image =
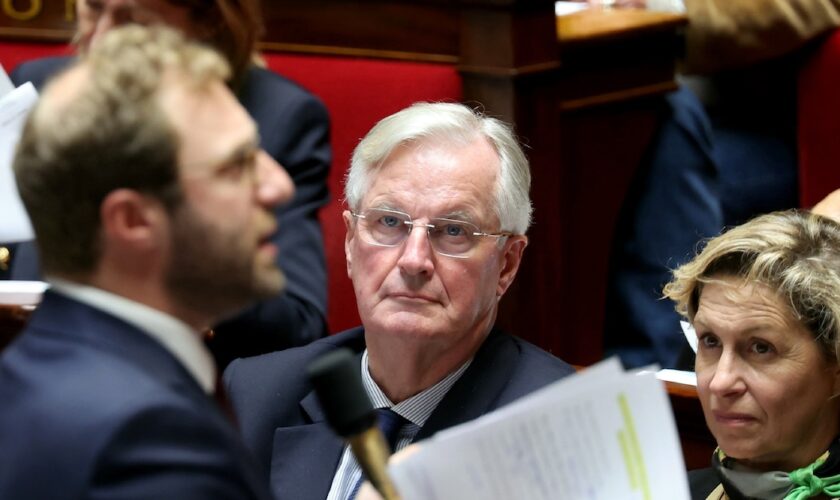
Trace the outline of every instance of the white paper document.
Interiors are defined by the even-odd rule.
[[[12,82],[8,76],[2,64],[0,64],[0,97],[2,97],[13,90],[15,88]]]
[[[38,94],[34,87],[31,83],[27,83],[0,96],[0,242],[6,243],[33,239],[34,235],[30,222],[18,193],[12,169],[12,161],[26,118],[38,99]],[[6,73],[0,68],[3,78]]]
[[[0,305],[35,306],[39,304],[43,294],[49,287],[47,283],[40,281],[24,281],[0,280]]]
[[[561,1],[555,1],[555,15],[559,16],[571,14],[587,9],[590,6],[585,2]]]
[[[423,444],[418,452],[389,468],[403,500],[499,500],[522,499],[534,500],[587,499],[681,500],[690,498],[687,480],[676,428],[666,391],[654,373],[624,373],[617,360],[609,360],[574,376],[568,377],[496,412],[438,434]]]

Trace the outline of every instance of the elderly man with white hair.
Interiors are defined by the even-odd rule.
[[[330,429],[305,374],[305,367],[318,356],[345,346],[358,353],[358,365],[366,391],[374,405],[394,423],[391,444],[396,450],[448,427],[473,419],[573,372],[568,364],[528,343],[500,331],[495,325],[499,302],[513,281],[528,241],[526,233],[531,217],[529,164],[508,126],[459,104],[419,103],[380,121],[355,149],[345,189],[348,208],[343,215],[347,230],[345,249],[348,274],[352,280],[363,325],[304,347],[234,362],[226,373],[227,386],[247,443],[264,466],[266,477],[278,499],[353,499],[362,473],[348,449]]]

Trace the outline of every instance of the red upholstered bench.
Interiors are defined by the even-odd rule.
[[[827,37],[804,64],[799,74],[798,107],[799,185],[801,207],[810,207],[834,190],[840,188],[840,106],[840,29]]]
[[[264,53],[264,57],[269,67],[295,81],[321,98],[327,107],[331,117],[333,161],[329,182],[332,200],[320,215],[323,227],[329,280],[329,303],[328,320],[330,331],[335,332],[358,325],[359,321],[352,285],[346,275],[343,243],[345,230],[341,215],[343,208],[343,182],[352,151],[358,142],[378,120],[417,101],[459,101],[461,96],[461,81],[454,66],[450,65],[341,57]],[[9,71],[25,60],[52,55],[72,54],[72,49],[64,44],[14,43],[0,41],[0,63]]]

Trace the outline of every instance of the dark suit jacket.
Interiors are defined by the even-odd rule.
[[[255,473],[256,467],[233,426],[187,371],[163,346],[141,331],[115,317],[49,290],[22,335],[0,355],[0,448],[4,457],[0,473],[0,499],[161,498],[194,499],[269,499],[264,480]]]
[[[360,354],[364,348],[364,330],[357,328],[315,342],[304,347],[233,362],[225,373],[225,381],[247,445],[257,456],[277,498],[281,500],[322,500],[326,498],[343,449],[344,444],[331,430],[324,419],[324,415],[305,373],[310,361],[339,347],[348,347]],[[477,352],[471,365],[446,395],[414,440],[422,440],[440,430],[474,419],[573,372],[569,365],[533,345],[494,329]]]
[[[257,303],[216,327],[216,335],[210,345],[222,367],[235,358],[305,344],[326,334],[327,279],[322,237],[317,212],[329,199],[327,180],[331,160],[328,113],[320,100],[292,82],[266,69],[251,67],[237,94],[239,101],[257,123],[263,148],[286,169],[294,182],[296,190],[295,197],[289,204],[278,209],[279,231],[273,240],[281,250],[277,262],[287,277],[287,289],[277,297]],[[72,61],[72,57],[54,57],[27,62],[15,69],[11,76],[16,85],[29,81],[41,89],[48,79]],[[14,251],[10,279],[41,279],[34,241],[18,244]]]

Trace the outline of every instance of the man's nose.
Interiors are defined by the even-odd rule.
[[[403,244],[402,252],[399,259],[398,264],[405,273],[412,275],[429,274],[433,271],[434,265],[432,258],[433,251],[430,240],[427,227],[423,225],[418,224],[409,226],[409,232]]]
[[[287,203],[291,200],[294,195],[295,190],[293,182],[285,169],[262,149],[257,154],[257,198],[262,205],[269,207],[273,207]]]

